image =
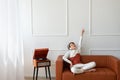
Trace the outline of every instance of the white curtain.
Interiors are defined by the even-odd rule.
[[[0,80],[24,80],[24,66],[22,44],[22,37],[21,32],[20,19],[19,8],[20,4],[19,6],[19,1],[17,0],[0,0]]]

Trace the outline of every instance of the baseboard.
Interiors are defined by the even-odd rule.
[[[28,76],[30,77],[26,76],[24,78],[28,80],[28,79],[32,79],[34,77]],[[46,79],[46,77],[37,77],[39,78]],[[55,77],[50,77],[53,79],[55,79]]]

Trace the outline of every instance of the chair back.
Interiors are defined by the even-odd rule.
[[[38,48],[40,49],[36,49],[35,48],[34,53],[33,59],[46,59],[47,57],[47,56],[49,49],[47,48]]]

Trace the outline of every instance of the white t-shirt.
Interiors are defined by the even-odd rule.
[[[81,51],[82,38],[82,36],[81,36],[78,44],[78,48],[75,50],[68,50],[63,57],[63,60],[70,64],[72,64],[72,62],[67,58],[73,57],[78,53],[82,52]]]

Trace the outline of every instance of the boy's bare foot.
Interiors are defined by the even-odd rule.
[[[75,73],[72,74],[75,75]]]
[[[97,70],[95,69],[90,69],[88,70],[84,71],[86,72],[95,72]]]

